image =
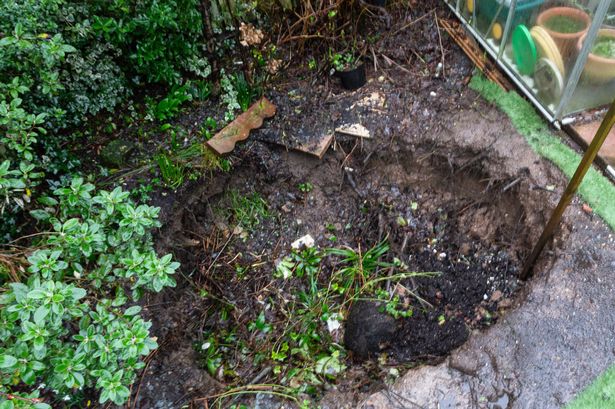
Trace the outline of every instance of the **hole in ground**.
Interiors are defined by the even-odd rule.
[[[366,356],[379,356],[386,365],[437,361],[466,340],[471,329],[488,326],[497,320],[500,310],[511,307],[511,297],[519,285],[516,277],[530,229],[526,221],[528,192],[501,176],[492,176],[484,167],[485,158],[465,149],[453,156],[422,146],[413,152],[387,153],[386,159],[373,156],[366,166],[363,154],[351,159],[338,151],[320,162],[298,154],[267,150],[258,160],[247,160],[230,175],[221,176],[189,192],[161,236],[160,245],[173,252],[182,263],[181,288],[158,296],[148,307],[162,345],[147,374],[147,387],[139,397],[141,405],[160,400],[161,394],[177,401],[211,395],[223,386],[269,382],[294,386],[314,384],[306,391],[317,394],[320,385],[344,366],[353,366],[344,379],[365,393],[378,386],[368,379],[384,379],[386,370],[373,365],[355,366]],[[388,304],[381,300],[374,304],[375,290],[357,297],[367,300],[353,302],[345,292],[335,293],[334,278],[345,265],[338,256],[320,254],[320,269],[314,274],[317,291],[309,297],[311,285],[307,272],[297,277],[296,263],[291,279],[275,278],[275,265],[290,254],[290,243],[309,232],[320,247],[350,248],[362,254],[384,240],[390,248],[382,260],[404,266],[401,271],[438,272],[438,276],[395,279],[398,269],[380,265],[366,279],[353,282],[360,287],[370,279],[381,277],[377,287],[398,299],[397,310],[412,311],[412,316],[393,319],[381,310]],[[347,319],[339,330],[330,331],[334,311]],[[351,353],[332,362],[330,357],[344,342]],[[177,379],[196,379],[178,385]]]

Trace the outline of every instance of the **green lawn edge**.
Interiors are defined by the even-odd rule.
[[[596,379],[569,404],[566,407],[566,409],[611,409],[615,408],[615,365],[612,366]]]
[[[487,101],[494,104],[508,116],[516,130],[521,134],[536,153],[552,162],[570,179],[574,173],[582,157],[562,142],[558,136],[554,135],[549,126],[538,114],[532,105],[516,92],[508,92],[482,76],[474,75],[470,82],[470,88],[476,91]],[[586,175],[578,191],[579,196],[590,205],[596,214],[602,218],[615,231],[615,186],[599,171],[592,167]]]
[[[507,92],[496,84],[481,76],[473,76],[469,87],[476,91],[487,101],[494,104],[507,115],[518,132],[525,137],[528,143],[536,153],[552,162],[570,179],[574,173],[582,157],[569,147],[562,143],[560,139],[552,133],[549,127],[526,100],[516,92]],[[615,186],[596,169],[591,167],[579,189],[579,194],[610,227],[615,230]],[[568,405],[565,409],[615,409],[615,364],[597,378]]]

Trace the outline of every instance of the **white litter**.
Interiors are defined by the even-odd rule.
[[[313,238],[310,234],[306,234],[293,242],[291,245],[292,248],[297,250],[303,247],[309,248],[314,247],[315,243],[314,239]]]

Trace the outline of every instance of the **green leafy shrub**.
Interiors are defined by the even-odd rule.
[[[183,74],[204,78],[210,75],[211,69],[202,49],[203,39],[199,0],[141,0],[130,2],[123,0],[96,0],[85,2],[73,0],[14,0],[0,3],[0,114],[0,161],[2,174],[0,184],[1,214],[0,231],[6,239],[17,234],[21,211],[31,208],[37,193],[36,188],[45,176],[66,174],[72,170],[75,162],[63,145],[76,138],[66,130],[83,123],[85,119],[106,110],[110,111],[130,94],[132,87],[147,82],[160,82],[172,86],[171,96],[162,101],[157,111],[161,119],[176,115],[181,103],[191,98],[193,90],[199,97],[206,97],[211,90],[208,84],[195,81],[199,86],[194,89],[179,85]]]
[[[157,256],[152,245],[151,229],[159,226],[158,208],[132,203],[128,193],[118,187],[112,191],[96,191],[94,186],[75,177],[66,186],[55,189],[52,196],[39,198],[44,207],[32,212],[48,229],[27,258],[28,281],[7,284],[0,297],[0,408],[6,401],[6,394],[17,393],[12,389],[22,390],[27,386],[33,389],[38,382],[58,396],[71,395],[83,388],[101,389],[100,402],[112,401],[119,405],[127,399],[130,385],[139,369],[143,367],[141,358],[158,346],[149,333],[150,324],[139,315],[141,308],[133,304],[145,290],[160,291],[165,287],[176,285],[172,276],[180,264],[171,260],[171,255]]]

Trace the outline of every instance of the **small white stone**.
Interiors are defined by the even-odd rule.
[[[332,314],[330,318],[327,321],[327,327],[329,332],[332,333],[340,328],[341,328],[340,318],[338,314]]]
[[[315,242],[313,238],[310,234],[306,234],[293,242],[291,245],[292,248],[297,250],[303,247],[309,248],[314,247]]]
[[[430,95],[431,97],[435,97],[437,96],[436,92],[432,91],[431,90]]]
[[[489,298],[487,294],[484,294],[483,299],[486,300]]]

